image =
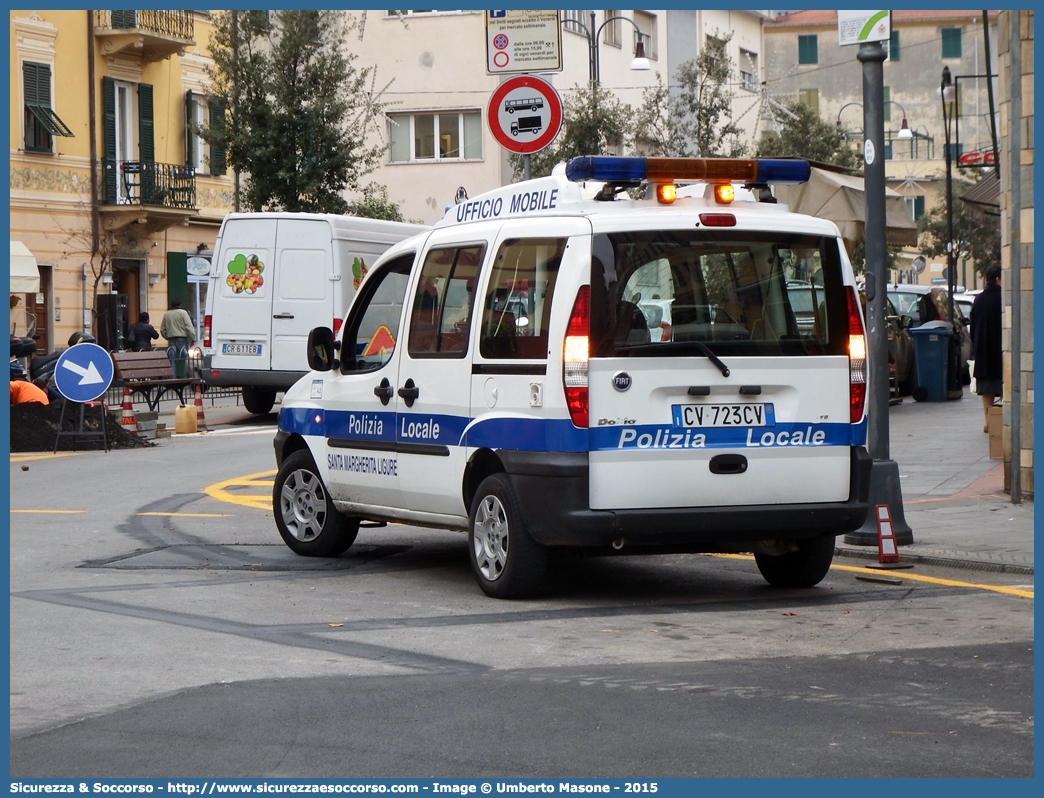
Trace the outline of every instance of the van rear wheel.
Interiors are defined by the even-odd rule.
[[[282,538],[289,548],[299,555],[318,557],[334,557],[346,551],[354,542],[358,534],[359,518],[347,518],[336,509],[308,451],[297,451],[286,458],[278,472],[273,488],[273,508],[277,527]]]
[[[829,534],[798,541],[798,550],[775,556],[756,553],[755,560],[761,574],[772,586],[784,588],[807,588],[815,586],[825,577],[832,561],[835,545],[835,535]]]
[[[481,483],[472,503],[469,521],[469,550],[471,564],[480,587],[488,596],[504,599],[522,598],[532,595],[540,586],[547,564],[547,550],[530,536],[525,527],[514,490],[506,474],[498,473],[488,477]]]
[[[274,406],[276,394],[276,389],[257,386],[242,386],[242,396],[245,409],[250,413],[262,415],[270,412]]]

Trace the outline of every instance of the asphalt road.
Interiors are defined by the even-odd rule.
[[[812,591],[779,591],[765,584],[751,559],[691,555],[559,559],[538,600],[502,603],[481,595],[470,573],[463,534],[401,526],[363,530],[350,552],[334,560],[299,559],[280,543],[267,502],[272,428],[232,419],[217,432],[148,449],[45,458],[11,465],[11,775],[15,777],[364,777],[560,777],[819,776],[1025,777],[1033,775],[1033,610],[1029,577],[922,568],[901,572],[899,585],[859,581],[861,562],[837,560],[826,580]]]

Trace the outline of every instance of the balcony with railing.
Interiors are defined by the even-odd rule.
[[[195,44],[193,39],[194,31],[193,12],[188,10],[95,10],[94,33],[101,41],[101,50],[104,55],[127,54],[139,53],[148,61],[159,61],[175,54],[183,54],[187,46]]]
[[[103,206],[101,210],[106,217],[106,227],[111,230],[136,222],[147,224],[150,230],[155,231],[186,221],[197,213],[195,172],[192,167],[171,164],[103,159],[102,164]]]

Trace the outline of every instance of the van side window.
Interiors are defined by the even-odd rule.
[[[508,239],[501,246],[494,260],[482,312],[480,340],[480,354],[484,359],[546,359],[548,355],[548,331],[554,288],[567,239],[539,238],[535,239]]]
[[[381,368],[391,359],[398,339],[401,316],[414,255],[410,254],[397,259],[364,281],[360,289],[360,295],[346,324],[342,345],[342,373],[353,373],[373,371]]]
[[[417,290],[413,298],[408,341],[409,356],[418,357],[447,355],[461,357],[467,352],[471,318],[474,302],[474,288],[485,250],[483,244],[470,246],[433,249],[428,252],[418,281]]]

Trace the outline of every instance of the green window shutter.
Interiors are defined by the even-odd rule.
[[[111,10],[111,25],[113,29],[130,29],[136,27],[136,12],[133,10]]]
[[[109,77],[102,77],[102,115],[104,187],[105,204],[116,204],[117,189],[115,86],[115,81]]]
[[[891,100],[890,95],[890,86],[883,86],[883,101],[884,105],[883,112],[883,122],[891,122],[891,108],[890,104]]]
[[[153,87],[149,84],[139,83],[138,87],[139,121],[139,160],[144,163],[150,163],[155,162],[155,145],[154,124]]]
[[[899,30],[892,30],[890,34],[888,53],[888,61],[900,61],[900,53]]]
[[[187,309],[191,307],[187,278],[187,252],[167,252],[167,308],[173,299],[180,299],[183,307]]]
[[[962,58],[962,28],[941,28],[942,40],[942,58]]]
[[[798,40],[798,64],[818,64],[818,39],[817,35],[799,35]]]
[[[916,196],[914,199],[914,217],[915,221],[920,219],[925,213],[925,196]]]
[[[47,139],[47,135],[73,137],[73,133],[51,108],[51,71],[49,65],[29,62],[23,62],[23,82],[25,106],[31,116],[27,118],[27,126],[30,119],[35,120],[31,123],[35,128],[35,132],[27,130],[27,139],[32,138],[35,144],[28,149],[42,152],[40,144],[44,144],[44,149],[50,151],[50,140],[41,143],[40,138]]]
[[[185,162],[186,166],[192,167],[195,162],[195,136],[192,127],[194,119],[193,110],[193,92],[187,91],[185,95]]]
[[[224,131],[226,122],[225,103],[222,99],[211,96],[209,106],[209,124],[212,130]],[[226,152],[224,146],[218,145],[212,142],[210,146],[210,174],[215,175],[224,175],[226,171]]]

